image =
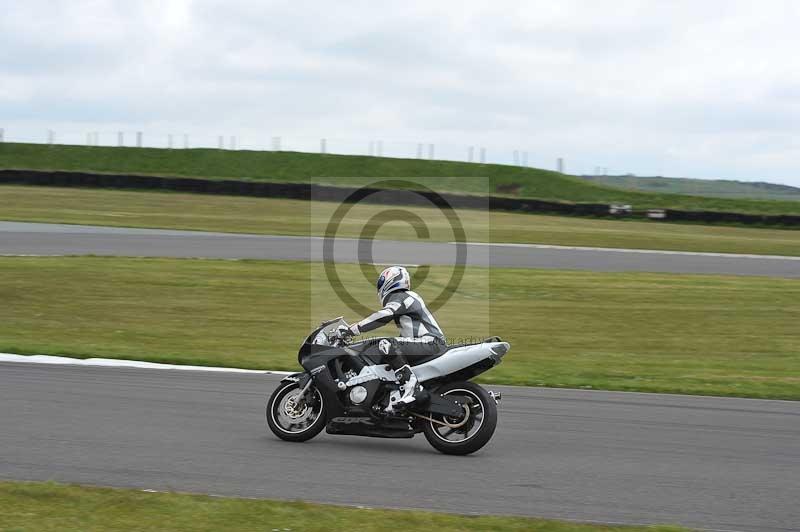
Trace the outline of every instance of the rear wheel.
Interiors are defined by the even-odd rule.
[[[267,402],[266,411],[266,417],[268,426],[275,435],[283,440],[297,442],[307,441],[317,435],[324,428],[326,416],[322,397],[318,389],[312,385],[307,391],[305,401],[301,401],[299,385],[295,382],[287,382],[280,385],[273,393]]]
[[[448,384],[433,392],[445,396],[458,396],[460,402],[464,403],[464,414],[459,417],[450,417],[439,414],[431,414],[430,419],[426,421],[423,427],[424,434],[429,443],[443,454],[466,455],[481,449],[491,438],[495,430],[497,421],[497,407],[494,399],[480,386],[471,382],[458,382]]]

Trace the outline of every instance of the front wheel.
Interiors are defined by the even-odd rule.
[[[297,442],[306,441],[316,436],[324,428],[326,415],[323,399],[318,389],[312,385],[306,393],[306,400],[301,402],[300,389],[296,382],[286,382],[281,384],[273,393],[267,402],[266,411],[266,417],[268,426],[275,435],[283,440]]]

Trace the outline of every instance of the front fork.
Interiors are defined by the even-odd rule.
[[[296,408],[302,408],[305,404],[307,399],[306,395],[311,386],[313,379],[308,373],[299,373],[285,377],[281,382],[293,382],[298,385],[299,391],[295,397],[295,404]]]
[[[305,406],[306,399],[306,395],[308,391],[311,386],[313,379],[309,377],[305,384],[302,388],[298,394],[298,398],[297,403],[299,407]]]

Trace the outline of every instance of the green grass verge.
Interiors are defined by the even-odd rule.
[[[291,200],[174,193],[142,192],[0,185],[0,219],[7,220],[68,223],[295,235],[321,235],[338,204],[329,202],[311,202]],[[649,249],[791,255],[800,256],[800,231],[622,221],[464,210],[457,212],[464,224],[470,241],[485,241]],[[340,235],[356,237],[374,215],[385,210],[386,206],[358,205],[346,216]],[[432,240],[453,241],[453,236],[447,221],[435,208],[403,208],[419,215],[430,228]],[[406,224],[387,224],[378,234],[378,238],[417,239],[412,229]]]
[[[505,362],[482,377],[486,383],[794,399],[800,399],[800,280],[723,276],[577,272],[470,268],[457,292],[436,316],[450,338],[501,335],[513,344]],[[136,359],[176,363],[295,370],[298,343],[316,322],[342,314],[351,322],[358,318],[328,290],[319,264],[287,262],[76,257],[58,258],[0,257],[0,300],[4,301],[0,329],[0,352]],[[376,304],[372,280],[365,280],[357,265],[338,266],[347,289],[368,307]],[[435,267],[418,290],[431,301],[442,290],[452,271]]]
[[[32,144],[0,143],[0,168],[13,169],[57,170],[180,176],[212,179],[229,178],[290,182],[309,181],[339,185],[360,185],[371,182],[376,178],[410,178],[427,183],[437,190],[483,194],[513,189],[518,196],[572,202],[629,203],[638,208],[654,207],[693,210],[711,210],[771,214],[800,213],[800,202],[759,200],[706,198],[672,194],[660,194],[623,190],[591,182],[581,178],[544,170],[503,165],[358,156],[330,155],[290,152],[233,151],[210,149],[172,150],[164,149],[63,146],[51,146]],[[484,180],[471,178],[488,178],[489,191]]]
[[[305,503],[216,497],[178,493],[150,493],[137,490],[77,486],[52,483],[0,482],[0,530],[7,532],[47,531],[70,532],[142,531],[159,532],[186,531],[260,531],[281,530],[304,531],[369,531],[397,530],[480,531],[584,532],[681,532],[687,529],[670,526],[610,526],[516,517],[486,516],[463,516],[422,511],[367,509]]]

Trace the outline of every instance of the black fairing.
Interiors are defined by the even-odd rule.
[[[358,374],[364,366],[386,364],[386,357],[379,349],[380,338],[368,340],[341,347],[312,344],[312,340],[323,327],[310,334],[299,350],[298,359],[321,393],[327,409],[327,429],[329,433],[391,438],[406,438],[421,430],[419,419],[409,423],[409,417],[388,417],[375,411],[372,406],[385,395],[388,386],[396,389],[396,385],[384,383],[378,380],[370,381],[361,384],[367,391],[366,399],[359,405],[351,404],[346,391],[340,391],[336,383],[348,380],[344,373],[351,370]],[[432,411],[446,415],[455,415],[461,412],[461,407],[451,399],[438,396],[435,401],[425,401]],[[488,359],[447,377],[447,381],[468,379],[492,367],[497,361]],[[411,363],[420,363],[434,358],[447,350],[443,350],[439,353]]]
[[[405,419],[399,419],[379,420],[373,417],[359,416],[354,417],[339,417],[331,418],[325,430],[330,434],[353,435],[387,438],[411,438],[417,431],[414,425]]]
[[[344,375],[334,375],[331,370],[335,371],[333,361],[345,354],[343,350],[339,348],[309,344],[303,344],[299,357],[301,365],[307,370],[314,380],[316,386],[322,394],[325,404],[328,409],[328,417],[334,417],[343,415],[343,405],[338,395],[339,391],[335,379],[341,379]]]
[[[314,379],[316,385],[322,394],[328,410],[329,419],[346,415],[371,415],[371,406],[381,385],[379,381],[370,382],[362,384],[369,391],[366,400],[360,405],[351,405],[337,386],[337,381],[346,381],[345,372],[349,370],[359,373],[364,366],[379,363],[382,356],[375,341],[364,341],[345,347],[336,347],[313,344],[306,342],[302,345],[298,354],[298,361]],[[369,352],[374,356],[366,356]],[[313,332],[310,338],[316,335]]]

